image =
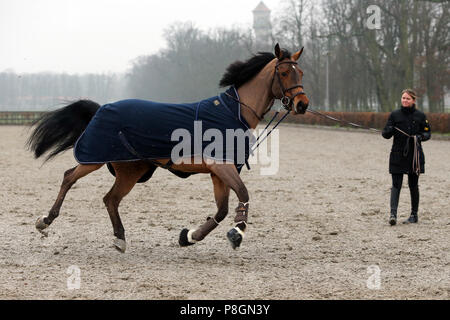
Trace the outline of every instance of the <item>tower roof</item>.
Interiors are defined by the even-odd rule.
[[[270,9],[265,5],[263,1],[260,1],[260,2],[257,6],[253,11],[254,12],[270,12]]]

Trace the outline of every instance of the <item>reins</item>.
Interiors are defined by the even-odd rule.
[[[339,119],[338,119],[322,113],[318,111],[307,108],[309,109],[305,110],[316,115],[318,115],[334,121],[350,125],[354,127],[362,128],[376,132],[381,132],[381,130],[365,126],[357,124]]]
[[[403,152],[403,157],[407,155],[409,151],[409,139],[413,138],[414,140],[414,144],[413,159],[412,168],[415,174],[416,172],[417,176],[419,176],[421,171],[420,162],[419,142],[417,136],[415,135],[410,135],[400,129],[396,127],[393,128],[397,130],[403,134],[408,137],[406,145]]]
[[[269,126],[277,116],[279,113],[279,111],[277,111],[268,124],[263,131],[257,138],[255,142],[255,143],[257,142],[259,143],[252,149],[251,148],[251,153],[253,153],[265,139],[269,138],[268,137],[277,126],[286,118],[290,111],[289,109],[283,116],[276,124],[275,126],[271,128],[271,129],[264,138],[260,141],[259,142],[258,141],[267,129]]]
[[[280,76],[278,67],[282,64],[288,64],[297,65],[296,61],[288,61],[278,62],[275,67],[275,74],[272,79],[271,88],[276,77],[283,95],[281,98],[276,98],[281,100],[282,107],[287,110],[287,111],[267,133],[261,140],[261,138],[272,123],[277,117],[280,112],[277,110],[272,118],[261,133],[260,133],[255,142],[256,146],[250,150],[251,155],[257,149],[262,142],[266,140],[277,127],[287,116],[292,109],[292,102],[297,95],[306,95],[303,90],[295,94],[291,97],[286,96],[286,93],[295,88],[304,88],[302,84],[295,85],[286,89],[283,84]],[[420,163],[419,142],[417,137],[408,134],[396,127],[393,127],[397,130],[408,137],[407,144],[404,151],[404,155],[407,155],[409,151],[409,139],[414,138],[413,170],[419,177],[420,173]],[[309,109],[305,110],[311,113],[337,122],[346,124],[351,126],[368,130],[379,133],[381,130],[374,128],[335,118],[315,110]],[[253,108],[242,102],[238,99],[227,93],[226,95],[240,104],[248,108],[256,118],[260,121],[264,120],[264,116],[270,111],[273,106],[273,101],[270,105],[263,113],[260,117]]]
[[[413,162],[412,167],[414,172],[419,176],[421,170],[420,163],[419,142],[416,136],[410,135],[395,126],[394,128],[398,131],[404,135],[408,137],[408,138],[403,154],[405,157],[409,151],[409,139],[412,138],[414,139],[414,145]],[[314,110],[307,109],[308,112],[321,116],[334,121],[347,124],[356,127],[369,130],[376,132],[381,132],[381,130],[361,125],[346,121],[329,116],[318,111]]]

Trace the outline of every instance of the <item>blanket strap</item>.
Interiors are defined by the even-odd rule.
[[[118,136],[119,134],[119,139],[129,152],[139,159],[146,162],[149,162],[159,167],[166,169],[170,169],[173,164],[173,162],[170,158],[169,160],[166,164],[162,164],[158,162],[151,159],[146,159],[139,154],[131,145],[126,138],[122,131],[119,131]]]

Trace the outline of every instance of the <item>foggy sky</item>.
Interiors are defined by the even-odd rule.
[[[18,72],[37,72],[44,71],[78,73],[124,72],[131,66],[130,61],[140,55],[155,53],[164,46],[163,31],[169,24],[179,21],[193,21],[194,25],[202,29],[237,26],[250,29],[253,19],[252,11],[261,0],[171,0],[167,1],[143,0],[0,0],[0,72],[7,70]],[[280,0],[264,0],[265,4],[272,10],[272,14],[277,12]]]

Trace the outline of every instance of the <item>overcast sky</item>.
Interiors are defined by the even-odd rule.
[[[96,72],[124,72],[131,66],[130,61],[139,55],[155,53],[164,46],[163,31],[169,24],[179,21],[192,21],[198,27],[205,30],[216,27],[251,27],[253,19],[252,11],[261,0],[86,0],[0,0],[0,71],[11,70],[20,73],[46,71],[75,73]],[[277,10],[280,0],[264,0],[264,2],[273,12]]]

